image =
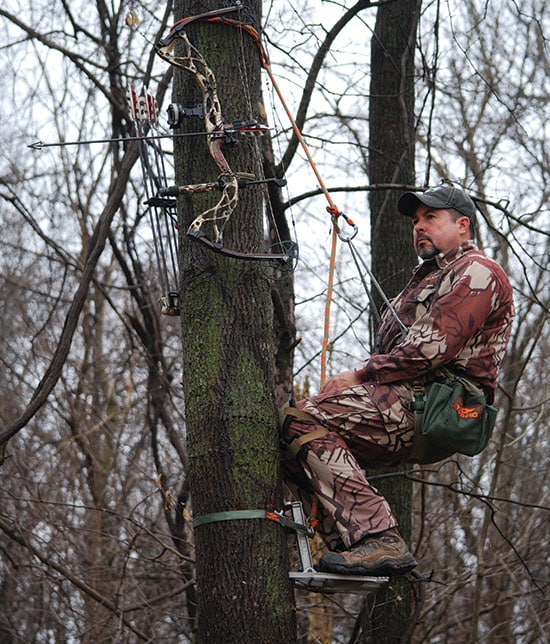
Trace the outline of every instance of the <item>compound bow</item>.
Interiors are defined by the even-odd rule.
[[[226,15],[244,11],[241,4],[200,14],[182,19],[173,26],[167,36],[154,45],[158,55],[171,64],[192,73],[203,95],[202,110],[190,110],[195,114],[200,112],[204,119],[209,151],[220,171],[218,182],[167,187],[160,190],[158,195],[165,196],[220,190],[221,195],[217,203],[194,219],[188,229],[187,234],[208,246],[211,250],[237,259],[266,260],[279,268],[292,268],[298,256],[297,244],[291,241],[277,243],[281,253],[248,253],[228,249],[223,246],[223,233],[226,224],[237,206],[240,188],[258,184],[271,182],[277,185],[285,185],[286,181],[279,179],[257,179],[253,174],[233,172],[223,153],[222,145],[236,135],[261,136],[269,130],[266,126],[254,120],[225,123],[217,90],[216,78],[203,56],[191,43],[184,29],[193,22],[218,22],[231,25],[247,31],[254,30],[251,23],[230,19]],[[209,221],[214,232],[214,239],[208,238],[203,227]],[[174,53],[176,41],[180,44],[182,51],[178,56]]]

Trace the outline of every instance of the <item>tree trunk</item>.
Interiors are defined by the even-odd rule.
[[[186,409],[190,484],[194,520],[220,512],[281,509],[282,495],[278,453],[278,423],[274,391],[273,334],[273,313],[269,287],[257,261],[243,261],[220,256],[184,234],[193,220],[220,198],[220,192],[197,194],[179,199],[179,229],[181,233],[181,313],[183,348],[183,380]],[[293,642],[296,637],[294,605],[288,573],[287,534],[277,523],[264,519],[250,518],[208,522],[195,528],[198,615],[197,638],[199,642]],[[260,88],[260,63],[254,42],[232,26],[201,23],[190,24],[186,32],[214,72],[225,122],[257,117]],[[229,220],[222,239],[226,248],[249,252],[264,250],[261,189],[254,186],[239,190],[239,203]],[[207,150],[206,138],[181,137],[175,141],[176,176],[178,185],[216,180],[220,172]],[[223,152],[233,170],[261,176],[260,156],[253,138],[240,138],[236,146],[223,145]],[[203,102],[198,86],[190,72],[177,70],[174,82],[174,101],[188,107]],[[175,16],[189,15],[194,3],[178,2]],[[182,125],[191,132],[202,128],[199,120]],[[202,2],[201,11],[220,8],[216,2]],[[211,237],[214,231],[205,227],[204,232]],[[260,2],[253,3],[259,16]]]
[[[371,84],[369,110],[370,136],[369,179],[371,184],[383,183],[414,184],[414,50],[421,0],[401,0],[400,2],[384,4],[378,8],[371,54]],[[389,297],[393,297],[405,284],[412,268],[417,262],[411,241],[411,222],[397,213],[397,202],[401,191],[370,191],[369,198],[371,217],[372,257],[373,272]],[[395,580],[379,599],[379,608],[374,612],[373,626],[374,632],[369,635],[378,643],[408,641],[407,634],[410,628],[411,603],[406,581]],[[378,486],[391,505],[400,523],[400,530],[406,540],[410,541],[411,529],[412,484],[403,478],[389,478],[381,481]]]

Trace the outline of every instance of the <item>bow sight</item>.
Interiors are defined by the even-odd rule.
[[[185,118],[191,118],[193,117],[204,118],[204,109],[202,104],[199,104],[194,107],[185,107],[178,103],[171,103],[167,109],[167,114],[168,124],[170,128],[176,128],[180,126]]]

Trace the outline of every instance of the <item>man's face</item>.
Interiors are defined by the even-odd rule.
[[[430,259],[438,254],[447,252],[469,238],[469,219],[465,216],[454,221],[449,211],[445,209],[434,209],[421,204],[418,208],[412,220],[414,228],[413,233],[413,242],[417,255],[424,259]]]

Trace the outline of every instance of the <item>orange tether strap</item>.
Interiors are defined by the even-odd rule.
[[[337,208],[318,170],[307,145],[287,105],[275,78],[272,73],[267,55],[261,43],[258,38],[258,45],[262,54],[262,64],[267,73],[291,124],[294,132],[316,177],[320,188],[328,202],[327,211],[331,214],[333,223],[332,234],[331,253],[329,267],[329,273],[324,318],[324,334],[321,353],[321,365],[320,384],[323,385],[326,379],[327,357],[329,345],[330,319],[330,308],[332,300],[334,280],[334,274],[336,259],[337,240],[340,235],[337,218],[342,216],[348,225],[353,228],[353,233],[347,238],[342,238],[346,241],[351,240],[357,233],[357,227],[353,221]]]
[[[329,269],[327,290],[325,303],[324,318],[324,326],[321,355],[320,386],[322,387],[326,381],[327,365],[327,359],[329,347],[330,325],[330,311],[332,300],[334,284],[334,277],[336,261],[336,257],[338,234],[338,229],[335,223],[332,228],[331,251],[329,263]]]

